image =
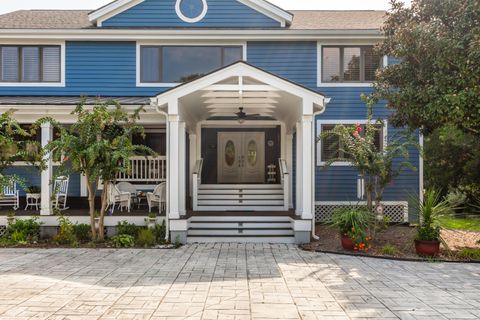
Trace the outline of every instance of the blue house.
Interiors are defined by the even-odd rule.
[[[131,212],[107,217],[107,226],[114,226],[120,219],[142,224],[149,205],[160,207],[171,238],[186,242],[224,241],[302,243],[310,241],[314,223],[327,220],[335,208],[365,203],[364,182],[349,162],[337,162],[327,169],[322,165],[331,158],[340,156],[338,143],[329,139],[317,140],[318,134],[339,124],[366,123],[366,108],[360,97],[371,92],[376,70],[395,61],[375,54],[373,47],[382,37],[381,28],[386,13],[379,11],[287,11],[263,0],[117,0],[93,11],[32,10],[11,12],[0,16],[0,113],[15,108],[15,118],[27,127],[40,117],[49,116],[66,125],[76,122],[71,113],[82,96],[88,105],[114,98],[129,111],[144,105],[145,110],[139,122],[146,128],[146,138],[132,137],[158,151],[159,157],[135,157],[131,159],[132,173],[118,177],[123,187],[133,188],[134,200],[126,205]],[[413,213],[407,200],[422,189],[422,161],[418,152],[413,150],[410,160],[418,171],[405,171],[386,189],[384,201],[386,215],[394,222],[408,222]],[[51,181],[57,164],[49,158],[47,169],[41,172],[19,160],[8,172],[25,177],[30,185],[41,186],[40,214],[46,226],[55,226],[51,201],[52,192]],[[72,175],[68,179],[67,206],[80,212],[87,194],[85,177]],[[396,129],[386,122],[378,134],[378,147],[383,148]],[[51,125],[45,123],[37,139],[44,144],[55,137]],[[383,104],[375,108],[375,119],[387,119],[389,111]],[[160,198],[159,203],[151,203],[148,193],[154,190]],[[72,214],[72,219],[79,222],[88,221],[86,216]],[[26,193],[20,189],[21,202]]]

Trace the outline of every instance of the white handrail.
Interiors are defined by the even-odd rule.
[[[281,179],[281,183],[283,188],[284,194],[284,210],[287,211],[289,210],[289,175],[287,163],[285,159],[279,159],[279,164]]]
[[[193,196],[193,209],[194,211],[198,211],[198,190],[201,184],[201,179],[203,167],[203,159],[199,159],[198,161],[197,159],[193,172],[192,186]]]
[[[161,182],[166,181],[167,170],[166,163],[166,156],[135,156],[129,158],[130,164],[130,173],[120,173],[117,178],[117,181],[134,182]]]

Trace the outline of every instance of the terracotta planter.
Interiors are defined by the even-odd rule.
[[[432,257],[438,255],[440,251],[440,242],[438,241],[433,241],[415,240],[415,246],[417,254],[423,256],[428,256]]]
[[[353,240],[349,237],[345,235],[341,235],[341,243],[343,248],[347,250],[352,250],[354,249],[354,245]]]

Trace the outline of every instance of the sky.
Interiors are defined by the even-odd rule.
[[[269,1],[285,9],[298,10],[314,9],[321,10],[384,10],[389,8],[389,0],[271,0]],[[0,0],[0,14],[22,9],[95,9],[107,3],[111,2],[111,0]],[[405,0],[408,5],[412,0]]]

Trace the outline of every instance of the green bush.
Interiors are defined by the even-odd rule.
[[[153,228],[154,235],[155,233],[156,243],[160,244],[165,243],[166,231],[166,224],[164,219],[162,223],[163,224],[156,224],[154,230]]]
[[[29,242],[38,241],[40,234],[40,224],[37,220],[39,218],[23,219],[18,219],[17,217],[15,223],[9,224],[7,228],[7,232],[9,236],[9,239],[16,243],[20,241],[23,242]],[[23,240],[16,241],[21,238]]]
[[[440,222],[440,218],[447,216],[453,212],[454,208],[448,200],[443,199],[440,193],[433,189],[425,191],[423,201],[419,203],[419,209],[421,224],[417,229],[416,240],[433,241],[440,241],[440,231],[441,233]]]
[[[395,256],[398,252],[397,248],[393,245],[391,244],[387,244],[383,246],[381,250],[383,255]]]
[[[156,238],[154,232],[150,229],[141,229],[138,234],[137,240],[136,243],[138,246],[147,247],[151,247],[155,245],[156,243]]]
[[[117,235],[129,235],[135,239],[137,238],[138,234],[140,228],[135,225],[136,224],[129,223],[126,221],[121,221],[123,222],[119,222],[116,227],[117,229]]]
[[[74,230],[74,226],[72,222],[66,217],[62,215],[58,219],[59,225],[59,229],[58,234],[54,236],[53,241],[58,244],[64,245],[68,245],[77,246],[78,244],[78,240],[75,234]]]
[[[422,226],[417,228],[417,234],[415,238],[416,240],[431,241],[439,241],[440,239],[441,230],[440,227],[426,226]]]
[[[465,248],[463,249],[456,254],[461,258],[469,260],[479,260],[480,262],[480,249],[478,248]]]
[[[348,207],[338,209],[333,212],[332,221],[332,225],[338,229],[341,234],[345,235],[352,231],[352,229],[359,230],[367,230],[369,226],[372,221],[373,215],[364,207]]]
[[[92,240],[91,230],[91,226],[87,224],[77,224],[75,225],[74,226],[74,233],[78,240],[82,242],[87,242],[91,240]]]
[[[111,239],[112,244],[117,248],[127,248],[134,247],[135,243],[135,239],[133,236],[126,234],[118,234],[120,235],[114,236]]]

